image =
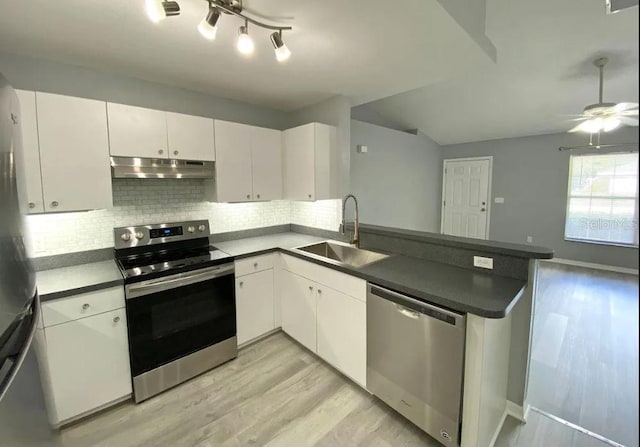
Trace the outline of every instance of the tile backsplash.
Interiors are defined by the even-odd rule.
[[[329,200],[313,202],[290,202],[285,200],[266,202],[238,203],[212,203],[204,201],[204,180],[113,179],[113,209],[81,212],[34,215],[26,217],[31,236],[33,256],[38,257],[113,247],[113,227],[201,219],[208,219],[212,233],[220,233],[293,223],[327,230],[336,231],[340,222],[341,200]]]

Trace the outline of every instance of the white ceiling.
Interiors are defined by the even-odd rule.
[[[178,86],[287,111],[310,105],[338,94],[351,97],[355,105],[444,80],[490,59],[441,6],[438,0],[405,0],[399,3],[377,0],[245,0],[245,8],[259,12],[274,22],[294,26],[294,31],[283,34],[285,41],[293,53],[291,60],[282,66],[276,62],[267,31],[253,26],[250,31],[256,43],[256,55],[245,60],[236,53],[234,45],[240,20],[230,16],[222,16],[217,41],[209,42],[200,37],[195,27],[208,10],[204,0],[179,0],[182,11],[181,16],[169,18],[159,24],[153,24],[146,18],[143,0],[21,0],[3,2],[0,17],[0,51],[28,55]]]
[[[450,144],[566,131],[575,125],[567,121],[567,115],[581,113],[584,106],[597,102],[598,85],[597,72],[591,61],[600,55],[609,55],[610,62],[605,71],[604,100],[614,102],[638,102],[638,7],[612,15],[605,15],[605,0],[488,0],[486,33],[496,47],[498,55],[497,64],[481,62],[473,70],[461,73],[444,81],[367,104],[383,117],[407,129],[418,129],[441,144]]]

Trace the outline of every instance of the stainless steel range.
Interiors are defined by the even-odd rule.
[[[125,279],[125,291],[131,367],[135,402],[140,402],[237,356],[236,322],[233,260],[230,255],[210,245],[208,220],[114,228],[115,246],[115,257]]]

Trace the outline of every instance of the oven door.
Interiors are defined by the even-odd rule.
[[[127,285],[125,290],[132,376],[137,376],[146,372],[207,347],[236,336],[235,292],[234,287],[234,264],[217,266]]]

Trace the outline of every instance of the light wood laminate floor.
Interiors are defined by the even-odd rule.
[[[138,405],[125,404],[62,430],[62,439],[64,447],[107,446],[121,447],[130,446],[299,446],[440,446],[437,442],[282,333],[278,333],[240,351],[237,359]]]
[[[638,276],[542,262],[539,277],[534,322],[529,394],[529,403],[535,407],[626,446],[638,446],[638,377]]]

